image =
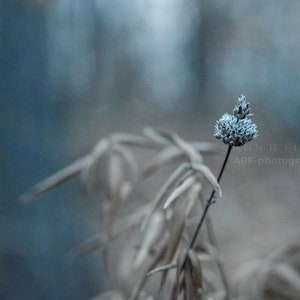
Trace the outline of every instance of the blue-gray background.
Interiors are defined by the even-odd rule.
[[[189,0],[122,1],[92,0],[1,0],[0,5],[0,137],[0,202],[0,299],[89,299],[100,291],[104,276],[101,259],[95,254],[73,263],[68,262],[67,255],[70,250],[97,230],[98,216],[93,204],[88,201],[77,178],[50,193],[34,204],[26,206],[18,204],[18,196],[36,183],[89,151],[99,138],[115,131],[128,131],[139,133],[145,125],[163,126],[176,131],[186,138],[212,141],[213,122],[224,112],[230,111],[238,95],[242,93],[249,97],[256,114],[254,118],[261,130],[257,148],[248,150],[245,155],[272,158],[299,158],[300,71],[300,2],[296,0],[203,1]],[[243,186],[239,196],[249,195],[252,200],[242,211],[251,210],[257,218],[255,209],[262,200],[268,201],[260,208],[260,219],[252,219],[252,233],[261,232],[261,228],[270,227],[281,236],[287,233],[294,234],[299,226],[299,205],[295,202],[299,196],[299,165],[293,166],[267,162],[263,167],[251,163],[240,163],[237,159],[234,172],[242,172],[247,164],[250,170],[242,183],[227,179],[228,186]],[[275,234],[271,238],[270,247],[281,239]],[[226,228],[233,233],[236,227],[233,221]],[[258,236],[253,242],[257,245],[265,239]],[[277,215],[278,226],[269,223]],[[231,246],[224,241],[225,254]],[[229,209],[227,215],[219,218],[231,219]],[[231,204],[233,213],[238,209],[235,204]],[[237,193],[228,189],[227,193],[233,196]],[[243,245],[252,244],[246,238]],[[268,199],[273,201],[271,211]],[[264,190],[257,195],[254,190]]]

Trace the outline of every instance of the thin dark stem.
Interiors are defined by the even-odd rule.
[[[217,180],[218,180],[219,183],[221,179],[223,173],[228,160],[230,154],[233,147],[234,146],[228,146],[228,148],[226,156],[224,161],[220,172]]]
[[[211,194],[209,199],[208,199],[205,207],[199,222],[195,231],[189,247],[190,249],[193,248],[196,241],[198,235],[205,219],[207,215],[207,213],[211,205],[214,203],[213,198],[214,200],[215,190],[213,190]],[[232,146],[229,145],[228,148],[227,153],[226,155],[221,169],[217,180],[218,180],[219,183],[220,181],[225,168],[230,154],[232,149]]]

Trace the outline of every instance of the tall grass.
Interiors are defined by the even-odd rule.
[[[79,174],[89,193],[94,195],[99,189],[99,173],[105,180],[105,197],[100,200],[102,230],[72,252],[71,257],[75,259],[98,249],[102,249],[107,274],[112,274],[108,290],[94,298],[118,300],[183,299],[199,300],[218,299],[299,299],[300,291],[300,268],[296,270],[291,262],[295,257],[299,260],[299,246],[287,247],[265,259],[245,265],[236,279],[228,278],[217,243],[209,210],[211,206],[222,194],[219,183],[233,146],[240,146],[257,136],[256,126],[246,119],[250,116],[249,103],[241,96],[230,117],[224,115],[216,124],[215,136],[229,146],[218,178],[214,175],[205,163],[205,154],[214,155],[220,151],[220,147],[206,142],[190,142],[167,130],[146,128],[141,135],[119,133],[103,138],[90,153],[37,185],[30,191],[22,196],[23,202],[32,202],[51,189],[68,179]],[[135,192],[139,187],[148,185],[144,190],[149,194],[146,204],[136,200]],[[209,186],[213,190],[207,201],[204,194],[205,186]],[[163,179],[155,182],[158,177]],[[116,250],[115,244],[119,245]]]

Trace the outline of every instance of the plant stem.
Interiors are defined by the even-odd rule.
[[[205,207],[199,222],[195,231],[189,247],[190,249],[193,248],[196,241],[196,239],[199,233],[205,219],[207,215],[209,209],[212,204],[216,202],[212,199],[214,199],[215,191],[214,189],[211,194],[209,199],[208,199]],[[221,169],[217,180],[218,180],[219,183],[224,171],[225,168],[230,154],[232,149],[232,146],[229,145],[228,148],[227,153],[226,155]]]

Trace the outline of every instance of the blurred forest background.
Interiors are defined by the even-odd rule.
[[[300,0],[244,0],[184,0],[121,1],[95,0],[0,0],[0,110],[1,142],[0,169],[0,299],[88,299],[100,292],[106,275],[102,271],[102,261],[98,252],[72,263],[67,260],[69,251],[98,230],[99,214],[95,203],[88,200],[78,178],[49,193],[36,203],[23,206],[18,201],[18,196],[36,183],[88,152],[99,139],[116,131],[140,133],[145,126],[164,127],[175,131],[185,139],[219,143],[212,136],[215,122],[223,113],[230,112],[241,93],[247,96],[255,113],[253,120],[258,126],[261,136],[247,148],[234,149],[231,162],[221,183],[224,197],[211,209],[216,231],[229,274],[233,275],[241,263],[253,258],[268,254],[274,248],[292,240],[299,241],[300,209],[299,195],[300,153],[299,117],[300,111]],[[208,164],[216,174],[222,162],[222,155],[215,158],[208,158]],[[262,164],[247,158],[264,159]]]

